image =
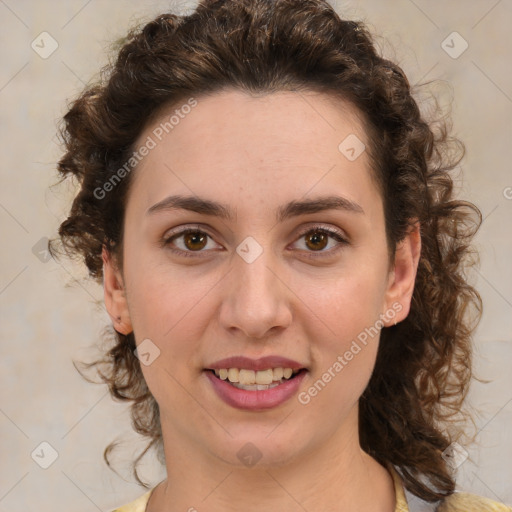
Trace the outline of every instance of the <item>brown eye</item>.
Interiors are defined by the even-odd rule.
[[[183,239],[185,246],[189,249],[193,251],[202,249],[206,246],[207,240],[207,235],[201,232],[190,232],[192,233],[187,233],[183,235]]]
[[[176,233],[162,239],[162,246],[167,248],[171,251],[181,256],[195,256],[206,255],[209,251],[207,250],[209,241],[214,243],[212,237],[205,232],[196,228],[188,228]]]
[[[319,226],[305,230],[300,234],[297,243],[303,246],[298,248],[305,253],[305,257],[316,258],[334,256],[340,250],[349,245],[349,241],[338,230],[328,227]],[[338,243],[331,244],[333,241]]]
[[[332,255],[345,246],[350,244],[337,230],[324,227],[317,227],[303,232],[299,237],[299,240],[303,241],[304,245],[301,249],[310,255],[310,257],[319,257]],[[181,256],[206,256],[210,251],[206,250],[210,238],[214,244],[215,243],[210,235],[202,230],[189,228],[162,239],[162,246],[166,247],[171,251]],[[332,247],[325,250],[331,240],[338,242]]]
[[[314,250],[322,250],[327,246],[329,235],[326,234],[320,231],[313,231],[309,234],[305,235],[306,241],[306,245],[310,248]]]

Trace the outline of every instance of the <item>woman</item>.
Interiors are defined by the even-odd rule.
[[[342,20],[324,0],[204,0],[189,17],[164,14],[128,36],[102,82],[85,90],[66,113],[63,133],[67,151],[58,165],[62,176],[77,176],[81,188],[59,233],[66,250],[82,256],[92,276],[104,284],[105,304],[115,328],[114,347],[96,365],[115,398],[132,402],[133,427],[161,452],[168,478],[120,511],[237,510],[325,511],[512,510],[504,504],[456,490],[452,459],[461,452],[453,417],[459,413],[471,378],[471,335],[481,310],[479,294],[464,279],[471,239],[480,222],[480,211],[470,203],[453,199],[450,172],[461,159],[461,145],[442,128],[423,120],[401,68],[378,55],[363,24]]]

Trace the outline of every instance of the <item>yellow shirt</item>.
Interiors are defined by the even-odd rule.
[[[512,512],[512,507],[506,505],[488,498],[469,493],[456,491],[456,492],[444,500],[442,504],[437,508],[437,512]],[[388,465],[391,474],[392,474],[395,486],[396,502],[395,512],[413,512],[409,508],[401,478],[392,465]],[[111,512],[145,512],[148,501],[153,489],[136,500],[128,504],[116,509]],[[423,510],[419,506],[418,511]]]

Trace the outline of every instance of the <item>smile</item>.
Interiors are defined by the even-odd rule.
[[[260,410],[275,407],[286,401],[296,394],[301,383],[307,372],[307,369],[295,369],[278,367],[258,371],[234,368],[213,370],[208,368],[205,373],[218,396],[230,406],[243,409]]]
[[[216,376],[230,383],[236,388],[250,390],[262,390],[272,388],[289,379],[299,371],[298,369],[286,368],[278,367],[278,368],[254,371],[256,370],[234,368],[214,370]]]

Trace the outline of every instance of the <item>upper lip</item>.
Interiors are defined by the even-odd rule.
[[[208,366],[207,369],[217,370],[230,368],[247,369],[256,371],[282,367],[283,368],[290,368],[297,370],[305,368],[304,365],[296,361],[280,356],[271,355],[257,359],[253,359],[243,356],[234,356],[220,360]]]

